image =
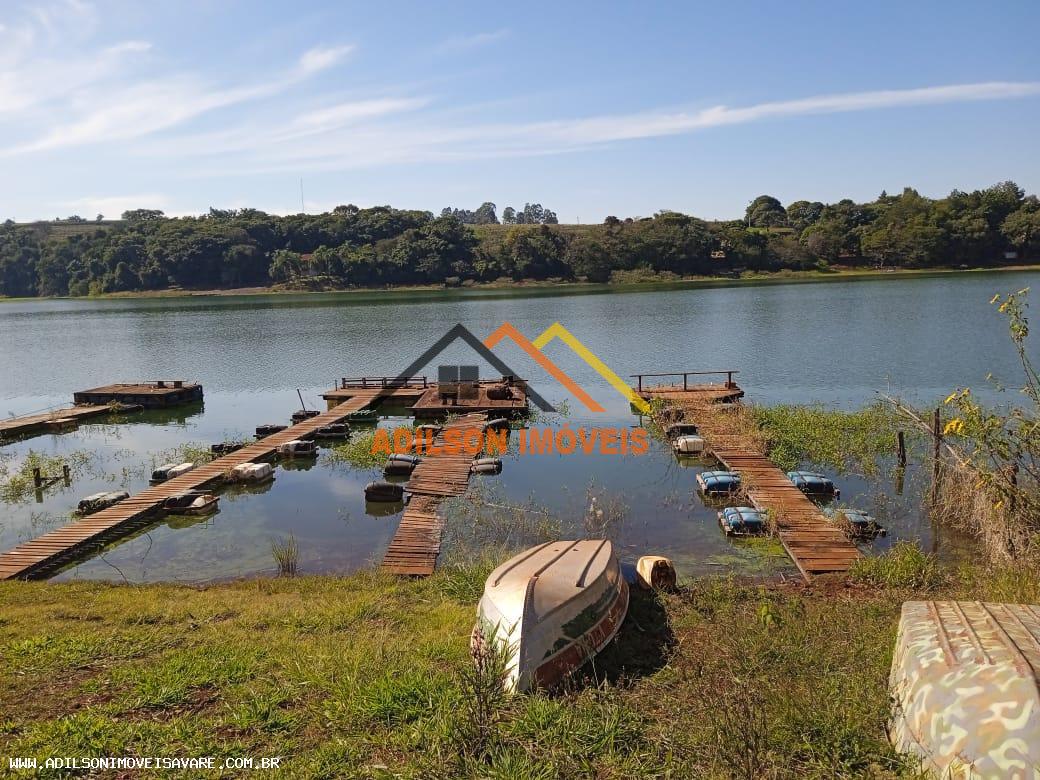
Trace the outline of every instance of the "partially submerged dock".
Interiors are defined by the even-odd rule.
[[[73,429],[83,420],[115,412],[139,411],[144,408],[169,408],[203,400],[203,388],[201,384],[182,380],[156,380],[151,382],[119,383],[74,392],[72,406],[8,418],[0,420],[0,441],[47,433],[58,433]]]
[[[318,415],[198,467],[191,471],[129,497],[118,504],[24,543],[0,555],[0,579],[31,579],[45,576],[64,565],[94,552],[136,527],[150,523],[166,498],[222,481],[234,466],[271,457],[281,444],[311,435],[321,427],[344,420],[351,414],[394,394],[394,390],[372,388],[358,391],[334,409]]]
[[[44,433],[60,432],[76,426],[82,420],[107,414],[114,410],[108,403],[67,407],[40,413],[0,419],[0,441]]]
[[[740,418],[742,411],[732,405],[745,394],[732,378],[735,371],[713,373],[726,375],[726,382],[701,384],[689,382],[689,376],[703,376],[708,372],[689,372],[682,374],[641,375],[635,390],[645,401],[659,399],[680,410],[683,420],[696,424],[712,455],[727,469],[739,473],[744,491],[755,508],[768,512],[783,546],[807,582],[817,575],[846,572],[862,555],[853,542],[823,514],[821,510],[793,484],[786,474],[769,459],[760,437],[753,436],[748,420]],[[661,386],[645,385],[642,377],[682,377],[684,383]]]
[[[433,574],[440,549],[443,520],[437,513],[438,506],[445,498],[461,495],[466,491],[471,474],[473,456],[464,453],[446,454],[444,435],[447,430],[459,430],[464,438],[469,430],[482,431],[488,417],[484,412],[465,415],[448,422],[434,441],[435,446],[414,470],[406,486],[412,497],[402,516],[399,526],[384,555],[381,566],[383,570],[397,575],[426,576]]]

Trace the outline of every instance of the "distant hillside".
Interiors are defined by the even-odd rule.
[[[439,218],[426,211],[341,206],[326,214],[274,216],[253,209],[213,210],[201,217],[169,218],[154,210],[127,211],[122,219],[97,222],[59,221],[0,225],[0,296],[79,295],[143,290],[232,288],[275,285],[311,289],[441,284],[455,286],[491,281],[548,280],[623,281],[732,274],[736,272],[823,269],[835,264],[916,267],[991,266],[1040,257],[1040,202],[1009,181],[984,189],[931,200],[908,188],[895,197],[884,193],[870,203],[797,201],[785,207],[769,195],[754,199],[743,220],[712,222],[666,210],[646,219],[608,219],[599,225],[555,224],[556,214],[534,203],[506,215],[525,224],[497,224],[495,204],[486,203],[476,210],[446,209]]]

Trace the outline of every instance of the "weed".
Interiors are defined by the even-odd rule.
[[[323,453],[323,459],[333,463],[346,463],[356,468],[369,470],[379,468],[384,464],[386,457],[384,453],[373,452],[373,446],[375,438],[375,430],[364,433],[355,433],[348,441],[336,444]]]
[[[294,536],[291,532],[284,541],[276,540],[271,540],[271,549],[277,565],[280,576],[294,577],[297,573],[299,557],[299,546]]]
[[[783,470],[793,470],[803,463],[817,464],[842,472],[853,470],[870,475],[877,473],[879,459],[896,451],[899,416],[887,405],[879,402],[857,411],[832,410],[819,405],[783,405],[768,407],[753,407],[753,417],[768,438],[770,458]]]
[[[940,565],[935,556],[924,552],[914,543],[907,541],[900,541],[881,556],[868,556],[857,561],[849,571],[853,580],[881,587],[892,588],[908,588],[924,590],[937,588],[948,583],[949,575]]]

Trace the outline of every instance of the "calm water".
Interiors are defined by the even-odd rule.
[[[12,303],[0,304],[0,414],[20,414],[70,402],[72,391],[115,381],[163,377],[195,379],[205,384],[205,406],[134,416],[125,424],[93,423],[66,435],[40,437],[0,448],[0,463],[13,470],[30,450],[69,457],[90,453],[70,489],[58,486],[16,503],[0,503],[0,550],[65,523],[78,498],[101,489],[142,489],[151,468],[177,447],[251,435],[260,422],[285,422],[298,406],[297,388],[313,407],[338,376],[396,374],[457,322],[483,337],[506,319],[531,339],[559,320],[619,375],[672,370],[736,369],[750,400],[762,403],[819,401],[848,409],[875,400],[877,390],[894,392],[916,402],[931,403],[959,385],[985,389],[987,372],[1014,380],[1015,356],[989,300],[994,293],[1031,285],[1036,272],[838,282],[578,294],[476,292],[412,295],[391,293]],[[366,515],[360,488],[376,474],[320,459],[309,467],[279,470],[275,483],[259,493],[224,494],[219,514],[195,523],[159,524],[59,576],[64,577],[204,580],[272,570],[271,541],[292,532],[301,545],[301,569],[342,573],[378,560],[399,518]],[[771,570],[789,565],[759,545],[727,541],[692,490],[697,466],[681,467],[664,447],[657,446],[646,457],[510,457],[501,476],[476,480],[473,487],[495,503],[529,505],[531,518],[544,509],[558,518],[564,530],[578,531],[589,491],[626,509],[617,537],[628,557],[655,551],[672,555],[686,572]],[[931,530],[919,519],[913,472],[902,496],[888,482],[841,475],[842,497],[878,513],[893,532],[874,546],[881,549],[897,538],[915,538],[932,547]],[[568,423],[638,425],[625,400],[559,341],[545,348],[549,356],[607,408],[607,415],[588,415],[572,398]],[[514,345],[504,343],[495,351],[550,400],[564,400],[566,394]],[[477,363],[467,347],[457,345],[443,355],[443,362]]]

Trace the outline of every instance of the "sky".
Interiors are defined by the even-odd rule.
[[[666,208],[710,219],[740,217],[753,197],[768,193],[782,200],[867,200],[911,186],[931,198],[1012,179],[1029,192],[1040,192],[1040,47],[1038,2],[800,2],[550,3],[308,2],[65,0],[0,0],[0,219],[115,218],[128,208],[159,208],[171,216],[247,206],[278,214],[320,211],[345,203],[427,209],[537,203],[556,211],[561,222],[601,222],[605,216],[646,216]]]

